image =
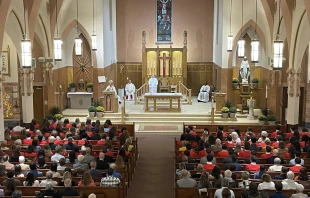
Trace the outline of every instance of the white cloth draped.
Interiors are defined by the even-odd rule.
[[[149,86],[149,93],[157,93],[157,90],[158,82],[157,78],[153,77],[151,77],[148,82]]]
[[[126,83],[125,90],[127,98],[127,100],[134,100],[135,90],[136,89],[134,84],[132,83],[128,83],[127,85]]]
[[[108,85],[105,90],[106,91],[114,91],[115,92],[115,96],[117,96],[119,102],[121,102],[121,100],[119,96],[117,94],[116,89],[114,85]]]
[[[200,90],[200,92],[198,96],[198,101],[203,102],[207,102],[209,101],[209,97],[210,87],[209,85],[203,85]]]

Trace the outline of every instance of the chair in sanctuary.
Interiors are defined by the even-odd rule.
[[[168,78],[161,78],[160,81],[159,91],[162,92],[169,92],[170,88],[169,82]]]

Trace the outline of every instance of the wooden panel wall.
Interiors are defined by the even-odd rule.
[[[142,77],[142,63],[133,63],[119,62],[121,63],[117,63],[117,88],[124,88],[128,81],[127,79],[130,79],[137,89],[139,88],[145,83]]]
[[[192,89],[192,94],[193,96],[197,96],[202,85],[206,83],[206,82],[210,85],[212,82],[213,84],[213,73],[212,75],[213,67],[213,63],[209,62],[207,63],[187,63],[187,88]]]

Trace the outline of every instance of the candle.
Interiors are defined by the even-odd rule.
[[[59,85],[60,90],[62,87],[62,85]]]
[[[268,98],[268,87],[266,83],[266,98]]]

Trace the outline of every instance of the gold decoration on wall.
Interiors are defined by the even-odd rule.
[[[0,91],[0,96],[3,97],[4,88],[2,82],[4,82],[4,80],[5,80],[3,75],[1,73],[0,76],[0,86],[1,84]],[[2,105],[0,101],[0,110],[2,107]]]
[[[287,78],[288,86],[288,92],[289,96],[293,97],[294,95],[294,81],[295,83],[294,75],[295,71],[294,68],[288,68],[286,72],[287,72],[288,76]]]
[[[53,64],[49,63],[44,63],[42,64],[43,70],[43,81],[45,86],[46,84],[47,78],[47,74],[49,79],[49,84],[52,85],[53,85],[53,66],[54,68]]]

